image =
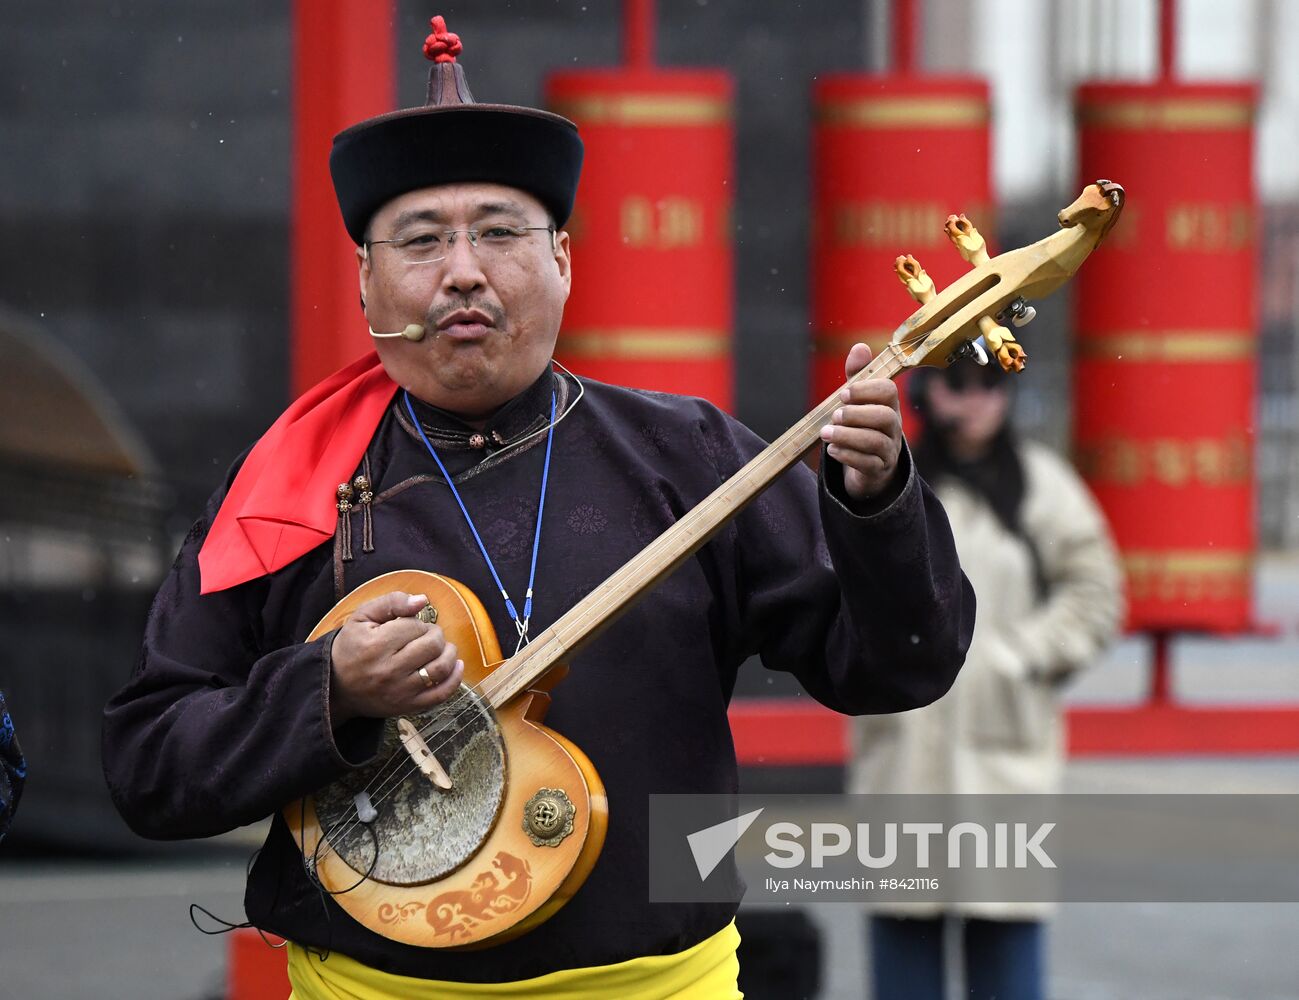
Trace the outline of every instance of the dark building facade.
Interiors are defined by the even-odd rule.
[[[7,9],[0,38],[0,146],[0,300],[62,341],[97,375],[143,434],[178,489],[178,519],[187,522],[234,456],[275,417],[288,399],[289,243],[292,24],[290,3],[67,0],[56,5],[20,4]],[[659,4],[657,59],[662,66],[715,66],[737,77],[736,331],[739,416],[770,437],[806,410],[808,211],[808,92],[813,73],[862,67],[867,47],[861,2],[837,0],[807,4],[755,4],[732,0],[665,0]],[[399,99],[403,105],[422,103],[424,70],[419,47],[429,16],[441,12],[466,41],[465,61],[479,99],[537,104],[549,70],[616,65],[620,59],[621,5],[607,1],[433,3],[406,0],[398,5]]]

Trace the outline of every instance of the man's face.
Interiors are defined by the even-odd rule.
[[[532,230],[503,242],[489,243],[487,232],[495,227],[546,227],[550,221],[541,203],[523,191],[490,183],[462,183],[421,189],[401,195],[384,205],[370,221],[369,240],[401,242],[381,243],[357,251],[361,292],[370,326],[377,332],[401,331],[410,323],[422,323],[427,333],[418,343],[395,338],[374,341],[387,374],[420,399],[468,418],[486,417],[538,378],[551,358],[570,286],[569,236],[561,231],[552,242],[549,232]],[[478,248],[461,231],[448,246],[446,230],[480,230]],[[436,249],[425,252],[414,249],[436,243]]]

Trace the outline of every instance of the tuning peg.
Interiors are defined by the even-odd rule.
[[[988,316],[979,318],[978,324],[985,342],[994,354],[1003,370],[1007,372],[1021,372],[1025,366],[1028,357],[1009,329],[996,323],[994,319]]]
[[[934,283],[913,255],[903,255],[896,257],[894,265],[895,273],[913,299],[923,305],[936,295]]]
[[[989,356],[985,347],[984,338],[981,336],[972,341],[965,341],[951,356],[951,361],[962,360],[970,360],[981,366],[986,366],[989,360]]]
[[[1022,297],[1018,297],[998,313],[996,317],[997,322],[1004,325],[1009,323],[1017,328],[1021,328],[1029,324],[1036,316],[1036,309],[1025,301]]]
[[[964,214],[948,216],[943,230],[965,261],[976,267],[986,263],[989,259],[984,238]]]

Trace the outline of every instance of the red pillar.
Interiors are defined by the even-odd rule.
[[[292,393],[295,397],[329,374],[363,354],[371,346],[359,305],[353,246],[344,229],[329,174],[328,158],[333,136],[348,125],[395,108],[395,46],[393,29],[395,0],[294,0],[293,139],[291,242]]]

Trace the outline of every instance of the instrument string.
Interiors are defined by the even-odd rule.
[[[503,661],[476,685],[463,687],[469,694],[476,695],[495,708],[494,698],[526,670],[534,656],[547,656],[547,647],[559,639],[552,627],[514,656]],[[376,807],[385,801],[420,769],[403,750],[393,752],[378,773],[368,782],[365,790]],[[875,361],[879,364],[872,373],[869,367],[848,384],[867,376],[893,378],[905,367],[902,347],[912,347],[924,340],[927,334],[921,333],[897,343],[889,343]],[[568,626],[583,631],[593,617],[598,621],[622,599],[620,594],[611,593],[593,600]],[[417,731],[424,739],[436,730],[446,737],[429,751],[435,755],[469,727],[465,724],[448,732],[442,725],[447,713],[443,709]],[[327,845],[324,854],[320,854],[320,844],[314,853],[316,863],[335,851],[332,842],[347,835],[362,821],[349,816],[321,835]],[[659,554],[658,550],[671,544],[665,532],[643,550],[634,561],[648,560]],[[479,706],[473,699],[460,697],[469,704],[456,710],[451,721],[453,727],[465,714],[476,714]],[[691,513],[707,511],[710,503],[707,499]],[[811,413],[799,423],[810,422]],[[827,400],[814,414],[827,405]]]

